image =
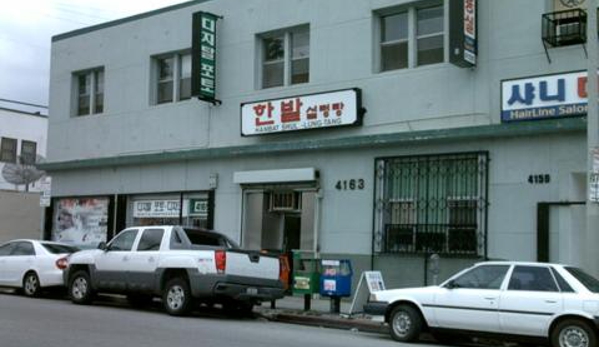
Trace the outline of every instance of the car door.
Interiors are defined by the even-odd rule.
[[[34,267],[35,257],[35,251],[32,243],[28,241],[20,241],[14,243],[10,256],[6,258],[7,278],[7,285],[19,287],[22,285],[22,280],[26,272],[30,269]]]
[[[131,254],[130,259],[129,290],[136,291],[151,292],[154,288],[157,266],[160,254],[160,249],[165,233],[164,228],[147,228],[142,231],[140,239],[135,250]]]
[[[477,266],[449,281],[441,288],[435,296],[433,309],[435,320],[440,328],[494,332],[500,332],[500,328],[498,311],[500,294],[500,290],[510,266],[505,264],[497,265],[487,265]]]
[[[14,243],[7,243],[0,246],[0,285],[4,286],[9,285],[9,277],[10,279],[9,273],[10,269],[7,265],[10,255],[14,246]]]
[[[499,309],[500,321],[503,333],[536,336],[546,336],[546,328],[553,315],[563,309],[563,296],[554,278],[548,265],[516,265],[511,273],[507,288],[501,295]]]
[[[126,229],[120,233],[107,245],[106,249],[95,257],[95,282],[100,289],[115,291],[124,291],[127,287],[127,277],[130,270],[130,259],[134,243],[138,234],[138,229]]]

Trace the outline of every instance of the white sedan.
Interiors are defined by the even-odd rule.
[[[31,297],[38,296],[43,288],[50,287],[63,286],[63,270],[68,266],[67,256],[79,249],[69,245],[53,242],[21,239],[10,241],[0,245],[0,287],[20,288],[25,295]]]
[[[422,331],[429,331],[441,340],[461,334],[471,336],[490,336],[505,340],[517,340],[527,342],[550,342],[553,347],[597,347],[597,335],[599,323],[599,281],[578,268],[558,264],[513,262],[482,262],[462,271],[438,286],[378,291],[371,295],[370,301],[365,307],[365,312],[374,315],[383,315],[390,326],[390,334],[396,341],[407,342],[417,340]]]

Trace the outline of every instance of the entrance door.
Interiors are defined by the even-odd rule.
[[[289,253],[293,250],[314,250],[316,246],[315,240],[317,200],[315,190],[295,187],[275,187],[247,189],[244,193],[242,237],[242,246],[247,249],[256,250],[267,250],[282,253]]]

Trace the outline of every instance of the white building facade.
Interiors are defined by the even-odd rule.
[[[371,269],[381,270],[389,287],[431,283],[428,260],[433,253],[441,256],[441,278],[472,262],[488,258],[554,261],[583,264],[594,256],[579,251],[584,243],[586,186],[586,134],[584,76],[569,74],[586,69],[586,57],[575,28],[581,28],[583,11],[572,7],[569,21],[554,16],[560,1],[425,0],[421,1],[387,0],[360,1],[274,0],[225,1],[192,1],[160,10],[56,36],[52,44],[48,162],[42,166],[52,177],[52,202],[45,237],[91,247],[128,225],[178,223],[216,229],[227,234],[246,248],[319,253],[322,258],[351,259],[356,273]]]
[[[48,117],[39,113],[28,112],[12,108],[4,107],[0,104],[0,122],[2,125],[0,128],[0,173],[0,189],[5,190],[13,190],[39,192],[41,188],[39,183],[38,176],[32,177],[28,177],[28,172],[33,171],[38,156],[45,158],[48,127]]]

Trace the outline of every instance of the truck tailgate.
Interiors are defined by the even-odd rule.
[[[228,250],[226,253],[226,267],[225,274],[230,275],[275,280],[279,279],[279,259],[275,257],[261,255],[260,253],[234,250]]]

